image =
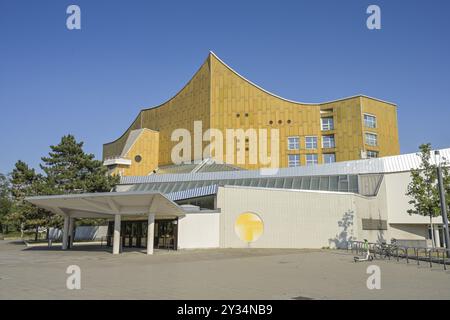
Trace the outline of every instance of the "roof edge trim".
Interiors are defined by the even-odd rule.
[[[365,95],[359,94],[347,97],[337,99],[324,102],[314,103],[301,102],[288,99],[282,97],[267,90],[256,84],[239,73],[227,64],[221,59],[212,51],[209,52],[217,59],[226,67],[231,71],[241,78],[255,87],[270,95],[290,103],[300,104],[307,105],[319,105],[342,101],[360,97],[363,97],[381,102],[395,106],[398,104],[380,99]]]

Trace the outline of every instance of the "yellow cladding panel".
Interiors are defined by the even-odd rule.
[[[376,147],[365,145],[365,150],[371,150],[378,151],[381,157],[385,156],[396,155],[400,153],[398,130],[397,113],[396,107],[390,104],[371,99],[362,96],[361,100],[362,110],[362,115],[367,114],[376,116],[376,128],[368,128],[364,126],[363,127],[364,132],[374,133],[377,134],[378,145]]]
[[[178,142],[171,142],[171,135],[174,130],[180,128],[188,129],[193,137],[193,121],[202,121],[204,132],[209,128],[219,129],[226,137],[226,129],[268,129],[270,138],[270,129],[278,129],[280,136],[280,167],[288,167],[288,154],[300,154],[301,165],[306,165],[306,154],[317,154],[319,163],[323,162],[323,153],[334,153],[337,161],[361,159],[361,151],[371,150],[378,151],[380,156],[399,155],[396,106],[376,99],[360,96],[319,104],[306,104],[289,101],[269,93],[251,83],[235,72],[217,58],[213,53],[208,58],[191,80],[175,97],[158,107],[142,111],[130,128],[120,139],[104,146],[104,157],[110,157],[121,153],[130,131],[139,128],[148,128],[159,132],[159,150],[158,165],[171,164],[171,149]],[[365,144],[364,133],[368,130],[364,126],[364,113],[375,115],[377,119],[377,128],[370,130],[378,135],[378,147],[369,147]],[[233,150],[235,161],[231,163],[248,169],[256,169],[265,166],[258,164],[249,164],[249,143],[245,143],[245,164],[237,163],[237,149]],[[333,117],[335,127],[329,131],[321,131],[321,117]],[[324,135],[334,135],[335,148],[327,149],[322,148],[322,139]],[[288,150],[288,139],[292,135],[300,138],[300,150]],[[318,140],[317,150],[306,149],[305,141],[307,136],[315,136]],[[148,174],[153,168],[149,166],[138,174],[131,170],[130,175]],[[227,146],[231,144],[228,140],[223,149],[223,159],[226,160]],[[204,148],[208,142],[203,142]]]
[[[111,143],[104,145],[104,158],[120,155],[128,137],[130,132],[135,129],[148,128],[159,132],[159,165],[164,165],[171,164],[171,154],[172,148],[179,142],[172,142],[171,139],[172,132],[177,129],[186,129],[193,133],[194,121],[202,121],[204,130],[209,129],[210,83],[209,56],[207,61],[203,64],[194,76],[182,90],[176,94],[173,98],[159,106],[149,109],[142,110],[136,120],[121,138]],[[154,168],[148,168],[148,174]],[[194,142],[192,140],[192,147]]]
[[[131,166],[123,166],[114,173],[118,174],[119,173],[124,176],[143,176],[147,175],[158,168],[159,156],[159,132],[148,130],[144,130],[139,136],[128,152],[123,157],[132,161]]]
[[[134,130],[142,128],[141,127],[141,112],[136,119],[126,132],[118,139],[115,141],[110,143],[104,144],[103,149],[103,161],[104,159],[113,157],[118,156],[121,154],[124,147],[128,138],[130,132]]]

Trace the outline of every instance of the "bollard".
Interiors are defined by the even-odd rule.
[[[430,268],[432,268],[432,250],[429,250],[429,258]]]
[[[406,247],[406,256],[407,264],[409,264],[409,249],[410,248]]]

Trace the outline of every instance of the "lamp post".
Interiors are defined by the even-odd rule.
[[[449,253],[450,246],[449,239],[449,231],[447,211],[447,206],[445,196],[445,191],[443,182],[441,162],[440,159],[440,154],[439,150],[435,150],[435,154],[437,161],[436,165],[437,169],[438,186],[439,190],[440,199],[441,213],[443,222],[444,230],[445,246],[447,250],[447,256]]]

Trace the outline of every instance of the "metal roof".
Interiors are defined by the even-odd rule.
[[[184,216],[184,210],[167,196],[155,191],[146,191],[144,192],[115,192],[93,193],[62,195],[45,196],[27,197],[25,200],[39,207],[59,215],[69,215],[76,218],[108,218],[116,214],[120,214],[138,216],[142,216],[150,213],[154,213],[158,216]]]
[[[216,184],[212,184],[214,185],[208,185],[203,187],[174,192],[166,194],[165,196],[169,199],[173,201],[188,199],[201,197],[205,196],[214,195],[216,194],[218,189],[218,185]]]
[[[191,174],[203,172],[215,172],[234,171],[245,170],[231,165],[217,163],[212,159],[207,158],[199,163],[190,163],[175,165],[170,165],[159,167],[156,171],[155,175],[170,174],[187,174],[191,173]]]
[[[344,175],[322,176],[284,177],[273,177],[212,180],[184,181],[160,182],[137,184],[133,185],[130,191],[145,191],[160,192],[172,200],[179,200],[192,198],[216,194],[219,186],[242,186],[264,188],[272,188],[298,190],[329,191],[343,192],[360,194],[366,196],[373,196],[377,194],[383,175]]]
[[[152,175],[146,176],[130,176],[121,178],[121,183],[126,185],[148,183],[179,182],[184,181],[189,182],[211,180],[221,181],[231,179],[242,179],[265,178],[273,177],[277,178],[317,176],[351,175],[372,174],[380,174],[409,171],[413,168],[419,167],[420,163],[419,155],[415,154],[409,154],[379,158],[341,162],[327,164],[289,168],[281,168],[273,175],[269,176],[264,174],[264,172],[259,170],[252,170],[212,172],[203,172],[179,174]],[[450,148],[440,150],[441,156],[450,159]]]

